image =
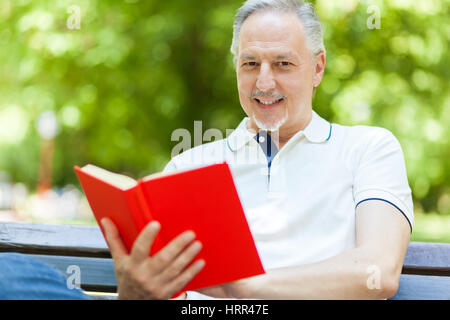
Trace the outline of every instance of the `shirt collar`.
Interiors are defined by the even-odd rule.
[[[303,131],[306,137],[310,142],[315,143],[322,143],[328,141],[331,137],[332,126],[329,122],[322,118],[313,110],[312,113],[312,118],[310,122],[307,126]]]
[[[290,139],[293,140],[303,135],[312,143],[323,143],[327,141],[331,138],[332,126],[329,122],[322,118],[313,110],[312,113],[312,118],[310,122],[305,129],[298,132]],[[233,153],[251,141],[255,137],[256,133],[252,130],[247,129],[246,125],[249,119],[250,118],[246,117],[241,122],[237,128],[228,136],[227,141],[228,146]]]
[[[236,151],[245,145],[255,137],[256,133],[252,130],[247,129],[246,124],[249,119],[250,118],[246,117],[241,122],[237,128],[228,136],[227,141],[228,147],[229,147],[231,151],[235,152]]]

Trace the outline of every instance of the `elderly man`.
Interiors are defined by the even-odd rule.
[[[321,25],[311,6],[299,0],[247,0],[239,10],[235,19],[232,51],[234,55],[240,102],[247,116],[228,138],[197,147],[173,158],[166,168],[166,172],[188,168],[200,164],[227,161],[231,168],[259,254],[267,274],[204,290],[201,292],[216,297],[239,298],[288,299],[379,299],[391,297],[396,293],[413,223],[413,205],[402,151],[397,139],[386,129],[364,126],[351,127],[328,123],[312,110],[313,92],[322,80],[326,62]],[[202,298],[197,293],[188,293],[191,298]]]
[[[247,116],[228,138],[194,148],[173,158],[164,171],[169,172],[224,161],[230,165],[259,254],[267,274],[201,290],[202,294],[222,298],[290,299],[381,299],[393,296],[396,292],[413,222],[413,207],[401,147],[393,135],[385,129],[364,126],[348,127],[329,123],[314,112],[312,106],[313,92],[322,80],[326,62],[321,25],[311,6],[299,0],[247,0],[236,14],[232,50],[234,54],[240,102]],[[143,230],[130,253],[125,248],[113,223],[106,219],[102,222],[114,261],[120,298],[169,298],[200,272],[206,262],[199,260],[187,267],[201,249],[202,244],[187,230],[154,256],[147,254],[161,226],[153,221]],[[23,266],[22,257],[13,255],[2,257],[10,262],[0,263],[11,274],[13,264]],[[49,296],[65,296],[64,280],[59,278],[52,286]],[[30,297],[29,290],[9,290],[6,295]],[[188,298],[203,298],[207,296],[189,291]],[[88,298],[76,292],[68,298]],[[41,265],[42,270],[52,271]],[[27,272],[20,272],[20,279]]]
[[[289,299],[381,299],[391,297],[396,293],[413,223],[413,206],[401,147],[393,135],[385,129],[365,126],[348,127],[329,123],[312,110],[313,93],[323,78],[326,62],[321,25],[311,6],[299,0],[247,0],[239,10],[235,19],[232,51],[234,55],[240,102],[247,116],[228,138],[191,149],[173,158],[166,167],[165,173],[225,161],[229,163],[266,274],[195,292],[188,292],[188,298],[203,298],[207,296],[223,298]],[[160,227],[156,222],[149,224],[140,235],[131,253],[127,252],[113,223],[104,219],[103,225],[115,264],[120,298],[168,298],[177,292],[201,270],[206,262],[200,260],[186,268],[202,247],[191,231],[182,234],[156,255],[149,258],[147,254]]]
[[[173,158],[164,171],[170,172],[223,161],[227,161],[231,168],[258,251],[267,274],[203,290],[203,294],[224,298],[302,299],[381,299],[393,296],[397,290],[402,266],[413,224],[413,205],[401,148],[395,137],[386,129],[363,126],[348,127],[329,123],[312,110],[313,92],[322,80],[326,62],[321,25],[311,6],[299,0],[247,0],[236,14],[232,47],[235,64],[240,102],[247,116],[228,138],[191,149]],[[122,272],[131,282],[140,275],[131,271]],[[202,298],[206,296],[189,291],[188,298]]]

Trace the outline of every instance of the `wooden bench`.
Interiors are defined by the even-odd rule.
[[[66,275],[70,275],[70,266],[77,266],[80,271],[81,288],[97,298],[115,298],[106,294],[116,292],[116,281],[111,256],[99,228],[89,226],[49,225],[25,223],[0,222],[0,252],[15,252],[27,254],[54,266]],[[403,268],[398,292],[392,299],[396,300],[423,299],[441,299],[450,300],[450,244],[412,242],[409,246]]]

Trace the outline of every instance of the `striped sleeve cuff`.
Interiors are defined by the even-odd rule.
[[[411,233],[414,223],[414,218],[413,211],[412,200],[406,202],[410,202],[409,205],[403,201],[397,196],[388,191],[377,189],[371,189],[362,191],[355,195],[355,201],[356,205],[355,208],[361,203],[370,200],[376,200],[383,201],[390,204],[396,208],[404,215],[408,222],[411,229]]]

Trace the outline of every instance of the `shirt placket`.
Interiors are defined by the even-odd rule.
[[[264,154],[266,166],[263,168],[261,173],[266,177],[267,185],[267,190],[269,194],[274,195],[282,191],[283,177],[280,173],[280,167],[279,162],[278,151],[277,147],[273,142],[271,138],[266,131],[260,131],[255,139],[258,143],[260,147],[259,149],[263,155]]]
[[[279,155],[276,155],[272,162],[270,169],[270,178],[268,181],[268,193],[269,198],[278,198],[284,194],[286,190],[285,186],[286,186],[285,176],[282,169],[281,163],[281,159]]]

